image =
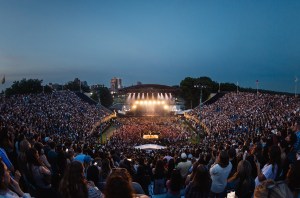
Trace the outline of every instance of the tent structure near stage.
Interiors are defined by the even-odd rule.
[[[164,149],[167,147],[155,144],[143,144],[145,145],[135,146],[135,149],[152,150]]]

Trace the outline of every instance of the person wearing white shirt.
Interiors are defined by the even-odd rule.
[[[219,154],[215,164],[212,165],[210,169],[210,173],[212,181],[210,196],[211,198],[218,197],[222,197],[222,195],[224,191],[227,184],[227,179],[231,171],[232,167],[232,165],[230,161],[229,160],[229,156],[227,152],[225,151],[221,151]]]
[[[281,160],[281,151],[279,146],[275,145],[274,145],[270,147],[269,152],[269,162],[264,166],[262,170],[261,169],[260,164],[256,159],[257,175],[257,176],[255,180],[255,186],[257,186],[263,181],[267,179],[270,179],[275,180],[278,175],[278,170]]]

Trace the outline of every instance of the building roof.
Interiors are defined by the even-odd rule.
[[[123,94],[130,93],[166,93],[179,93],[179,88],[177,87],[173,87],[164,85],[156,84],[142,84],[140,85],[136,85],[124,88],[119,90],[119,93]]]

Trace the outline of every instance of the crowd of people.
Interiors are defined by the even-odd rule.
[[[195,109],[188,114],[200,119],[206,130],[206,136],[195,143],[189,140],[198,133],[191,126],[198,124],[194,120],[183,117],[137,117],[121,118],[95,125],[113,113],[99,105],[90,105],[82,101],[70,90],[48,94],[24,95],[7,98],[0,98],[0,175],[1,179],[0,196],[7,197],[129,197],[145,197],[159,195],[167,197],[225,197],[232,190],[236,197],[286,197],[298,197],[300,186],[300,100],[291,96],[247,93],[228,93],[212,104]],[[101,144],[99,136],[95,136],[94,129],[102,129],[110,123],[116,129],[105,144]],[[166,146],[168,149],[156,150],[147,150],[135,149],[134,146],[151,142]],[[159,134],[159,140],[145,140],[142,135]]]
[[[154,135],[154,134],[158,135],[158,139],[154,143],[161,145],[165,145],[174,142],[174,143],[188,140],[191,135],[194,131],[189,127],[181,117],[165,117],[147,116],[145,117],[138,117],[118,118],[117,121],[119,124],[119,126],[113,134],[113,138],[122,140],[124,143],[132,145],[138,145],[149,142],[148,140],[143,138],[143,135]]]

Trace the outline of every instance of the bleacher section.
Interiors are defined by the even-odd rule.
[[[202,103],[205,105],[210,105],[217,101],[217,100],[222,97],[227,93],[223,92],[221,92],[214,95],[214,96]]]
[[[91,105],[97,105],[97,102],[92,99],[84,94],[84,93],[79,92],[75,92],[77,96],[83,100],[84,101]]]

